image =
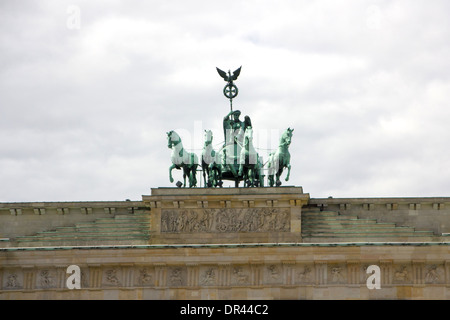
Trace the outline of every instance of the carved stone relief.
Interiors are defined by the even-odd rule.
[[[290,229],[290,215],[288,209],[278,208],[248,208],[236,209],[232,208],[210,209],[202,208],[204,209],[190,209],[172,210],[170,209],[162,210],[161,219],[161,232],[170,233],[183,233],[238,232],[288,232]]]
[[[231,283],[234,285],[249,285],[250,283],[250,272],[248,268],[243,266],[236,266],[232,268],[232,272]]]
[[[206,268],[201,270],[200,277],[200,285],[207,286],[212,286],[217,285],[217,277],[218,273],[217,268],[212,267],[208,267]]]
[[[143,286],[149,286],[154,284],[154,276],[152,271],[150,271],[150,268],[141,268],[139,271],[138,277],[137,281],[138,285]]]
[[[430,284],[436,284],[443,283],[445,282],[444,275],[444,267],[440,265],[432,264],[434,265],[430,265],[425,268],[426,272],[425,275],[425,283]]]
[[[347,280],[346,273],[346,268],[342,265],[336,265],[332,264],[334,265],[329,265],[328,270],[328,280],[330,284],[341,284],[346,283],[346,278]]]
[[[55,275],[53,271],[48,269],[44,269],[46,270],[41,270],[39,271],[38,284],[37,282],[38,287],[43,288],[51,288],[55,286],[56,282],[56,280]]]
[[[114,269],[107,269],[104,273],[104,282],[106,285],[115,286],[120,286],[121,283],[119,279],[118,272],[117,270],[113,268]]]
[[[298,268],[296,274],[296,283],[303,284],[309,284],[314,283],[313,270],[313,266],[311,265],[306,265]]]
[[[366,271],[368,264],[323,263],[317,264],[307,262],[286,264],[274,262],[256,264],[194,265],[160,266],[159,274],[165,280],[157,282],[158,274],[156,267],[152,265],[136,266],[124,268],[119,266],[110,266],[98,267],[99,281],[98,285],[91,283],[87,277],[94,276],[88,269],[81,270],[81,288],[95,287],[150,287],[223,286],[234,286],[265,285],[269,286],[288,285],[296,286],[313,285],[338,285],[357,284],[364,286],[368,275]],[[423,284],[428,285],[437,285],[444,284],[448,281],[446,277],[447,267],[442,261],[431,264],[422,264],[421,272],[413,271],[413,266],[407,263],[393,264],[388,268],[382,268],[382,286]],[[7,269],[2,271],[2,290],[27,290],[40,289],[65,288],[65,277],[60,275],[57,268],[27,270],[26,274],[20,269]],[[130,277],[127,282],[126,275]],[[370,264],[382,264],[374,262]]]
[[[266,266],[265,270],[264,279],[263,281],[268,284],[281,284],[283,280],[282,275],[282,269],[280,265],[276,264],[271,264]]]
[[[6,275],[6,283],[4,284],[4,288],[7,289],[21,289],[22,287],[21,275],[20,274],[15,272],[11,272]]]
[[[170,267],[169,269],[168,267],[167,280],[167,285],[177,287],[182,286],[186,286],[186,269],[183,267]]]
[[[411,271],[408,265],[401,265],[396,267],[394,273],[393,282],[399,284],[405,284],[411,281]]]

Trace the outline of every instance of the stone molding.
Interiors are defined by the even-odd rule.
[[[369,262],[297,262],[285,263],[275,262],[252,264],[200,264],[196,265],[184,264],[165,265],[155,264],[148,264],[125,266],[118,264],[101,264],[97,266],[81,265],[81,289],[140,288],[150,288],[161,289],[165,288],[258,287],[274,287],[337,286],[341,287],[354,286],[365,288],[368,275],[365,271],[370,264],[382,265],[382,279],[381,284],[382,288],[409,286],[450,286],[449,261],[437,261],[430,263],[398,262],[386,265],[377,260]],[[33,268],[2,268],[0,272],[1,280],[0,297],[2,292],[14,290],[24,291],[43,290],[67,290],[65,282],[67,277],[66,267],[47,267],[37,266]]]
[[[365,288],[368,275],[366,271],[369,265],[379,265],[381,272],[381,284],[382,288],[405,287],[450,287],[450,252],[447,246],[442,245],[437,248],[415,247],[412,252],[410,246],[389,246],[379,248],[369,255],[368,248],[339,247],[317,248],[312,252],[310,247],[282,247],[264,248],[260,255],[261,247],[247,247],[239,249],[217,249],[205,247],[201,249],[185,248],[183,256],[175,249],[127,249],[103,250],[85,250],[77,253],[78,261],[68,256],[64,257],[64,251],[58,256],[58,264],[54,265],[48,252],[36,251],[22,252],[8,263],[2,263],[0,270],[0,294],[8,291],[57,290],[67,290],[64,283],[67,278],[66,269],[70,264],[77,264],[81,270],[81,289],[142,288],[221,288],[246,287],[250,288],[303,287],[358,287]],[[108,262],[101,262],[112,252],[115,256]],[[388,249],[395,249],[400,259],[395,258]],[[149,254],[154,261],[145,261]],[[91,256],[97,252],[100,254],[96,259]],[[31,254],[35,260],[29,260]]]
[[[309,205],[323,208],[325,209],[330,206],[334,206],[342,210],[358,209],[368,211],[374,210],[377,208],[381,210],[392,211],[401,209],[418,210],[418,211],[430,209],[435,210],[446,210],[450,205],[450,197],[436,197],[394,198],[334,198],[331,197],[327,198],[310,198]]]

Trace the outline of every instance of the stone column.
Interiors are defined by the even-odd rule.
[[[122,271],[123,275],[122,280],[122,286],[127,288],[134,287],[134,268],[133,264],[127,264],[122,266]]]
[[[420,261],[414,260],[412,261],[413,275],[413,285],[424,285],[425,273],[424,267],[425,263],[425,261]]]
[[[361,282],[361,271],[360,262],[358,261],[347,261],[347,283],[350,285],[359,285]]]
[[[165,287],[166,285],[167,272],[167,268],[165,264],[155,264],[155,286],[158,287]]]
[[[324,261],[316,261],[315,264],[315,281],[316,285],[326,285],[327,283],[327,263]]]
[[[68,265],[57,265],[56,268],[56,277],[57,275],[56,284],[56,288],[67,288],[66,283],[67,278],[71,275],[66,272],[67,270]]]
[[[263,272],[263,268],[262,270],[263,263],[261,262],[252,262],[250,263],[251,269],[251,273],[252,277],[251,281],[251,285],[258,286],[259,286],[262,284]]]
[[[382,287],[387,285],[391,285],[393,280],[393,262],[390,260],[381,260],[380,262],[381,284]]]
[[[447,287],[450,287],[450,261],[448,260],[446,261],[445,261],[444,265],[445,281]]]
[[[24,290],[33,290],[36,286],[36,274],[37,270],[33,267],[35,266],[31,266],[29,267],[24,267],[23,270],[23,286]]]
[[[92,288],[101,288],[102,286],[102,268],[99,266],[101,265],[90,265],[89,268],[89,287]]]
[[[189,263],[187,266],[187,286],[190,287],[198,287],[199,285],[199,270],[198,263]]]
[[[218,273],[219,271],[218,281],[218,285],[221,286],[227,287],[229,286],[231,282],[230,267],[231,265],[227,263],[223,264],[219,264]]]
[[[288,286],[290,286],[294,284],[295,282],[295,278],[294,269],[296,262],[294,261],[282,261],[283,270],[284,276],[284,281],[283,283]]]

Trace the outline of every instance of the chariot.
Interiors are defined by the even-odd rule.
[[[180,136],[174,131],[167,132],[168,147],[172,149],[171,161],[172,165],[169,169],[169,176],[170,182],[174,182],[172,175],[172,169],[183,169],[183,183],[177,182],[178,187],[187,187],[186,179],[189,178],[189,187],[196,187],[198,182],[196,174],[200,166],[203,173],[204,187],[222,187],[224,180],[234,181],[235,187],[239,187],[240,181],[244,182],[244,187],[264,187],[264,170],[267,170],[268,186],[281,186],[280,177],[284,168],[289,169],[285,180],[289,181],[290,169],[290,156],[288,148],[291,142],[293,129],[288,128],[281,136],[278,149],[270,153],[268,160],[265,164],[253,145],[253,129],[250,117],[246,115],[244,121],[240,120],[241,111],[232,109],[232,99],[236,97],[238,91],[236,86],[233,82],[240,73],[241,67],[232,73],[228,70],[228,74],[217,68],[217,70],[227,83],[223,90],[224,94],[230,101],[230,111],[223,119],[224,144],[217,150],[213,149],[213,134],[211,130],[205,130],[204,146],[200,158],[195,154],[184,149]]]

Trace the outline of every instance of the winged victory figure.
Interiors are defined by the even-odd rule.
[[[233,80],[237,80],[238,77],[240,73],[242,66],[237,69],[231,74],[230,70],[229,69],[228,74],[224,71],[216,67],[217,70],[220,76],[227,82],[228,82],[228,85],[233,85]]]

